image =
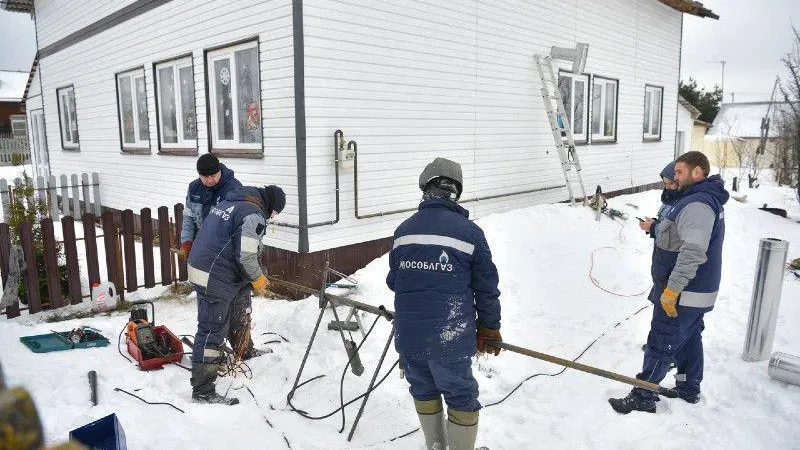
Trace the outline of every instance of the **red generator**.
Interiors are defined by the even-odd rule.
[[[127,348],[130,355],[138,361],[140,370],[145,371],[160,369],[166,364],[177,362],[183,358],[183,344],[165,325],[155,326],[154,313],[154,304],[150,301],[139,301],[132,304],[137,305],[150,304],[152,311],[152,322],[148,321],[146,307],[135,306],[131,311],[130,319],[126,327],[126,336]]]

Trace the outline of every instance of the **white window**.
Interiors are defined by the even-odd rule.
[[[165,149],[176,148],[195,148],[197,138],[194,77],[191,57],[167,62],[156,65],[157,118],[161,147]]]
[[[592,79],[592,101],[591,124],[591,134],[593,142],[600,141],[616,141],[617,97],[618,81],[616,80],[593,76]]]
[[[10,118],[12,133],[13,136],[27,136],[27,121],[25,115],[11,115]]]
[[[560,73],[558,83],[568,119],[572,127],[573,137],[576,142],[588,142],[588,128],[587,124],[588,110],[588,104],[586,100],[588,97],[588,76],[584,75],[577,75],[569,73]]]
[[[121,142],[122,149],[149,149],[149,133],[144,70],[140,68],[129,72],[117,74],[117,90],[118,112]]]
[[[207,58],[210,112],[210,124],[212,140],[212,149],[218,150],[231,149],[262,150],[262,140],[260,72],[257,42],[251,42],[209,52]]]
[[[643,138],[646,140],[661,140],[662,113],[663,87],[645,85],[644,111],[643,126]]]
[[[57,89],[57,96],[62,145],[62,149],[79,149],[79,139],[77,119],[75,103],[74,88],[73,86]]]

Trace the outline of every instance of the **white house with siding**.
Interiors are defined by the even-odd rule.
[[[569,74],[570,64],[564,61],[559,81],[571,114],[587,190],[601,183],[605,192],[626,190],[657,182],[659,169],[674,156],[683,14],[718,18],[701,4],[688,0],[567,0],[556,3],[543,0],[465,0],[442,2],[420,0],[89,0],[7,0],[4,8],[33,13],[38,43],[38,65],[27,98],[29,116],[40,114],[42,135],[36,161],[40,171],[55,174],[80,170],[100,172],[103,204],[116,209],[152,207],[183,201],[188,183],[196,176],[195,159],[204,152],[215,152],[245,185],[279,184],[288,194],[287,206],[267,243],[292,254],[330,256],[335,249],[366,243],[386,243],[395,227],[412,213],[420,198],[416,180],[423,166],[437,155],[457,160],[464,169],[464,205],[477,217],[538,203],[566,200],[567,194],[544,107],[533,54],[547,54],[551,46],[574,47],[578,42],[590,45],[584,75]],[[335,169],[334,131],[357,143],[357,167]]]

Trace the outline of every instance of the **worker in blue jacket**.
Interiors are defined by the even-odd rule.
[[[468,211],[456,203],[462,192],[462,171],[458,163],[442,158],[437,158],[425,167],[419,179],[419,186],[423,193],[419,210],[396,229],[387,280],[388,287],[395,292],[395,342],[425,438],[427,449],[474,450],[480,406],[478,399],[478,384],[472,374],[471,359],[477,351],[499,354],[500,348],[492,344],[501,341],[498,274],[482,229],[468,219]],[[446,425],[443,416],[442,396],[448,407]]]
[[[671,361],[675,362],[677,370],[675,387],[662,393],[669,398],[679,398],[691,404],[697,403],[700,398],[700,386],[704,372],[704,356],[702,340],[705,314],[713,309],[721,283],[722,248],[725,234],[724,205],[730,197],[719,175],[709,176],[710,165],[706,156],[700,152],[690,151],[676,159],[675,179],[679,184],[679,195],[657,222],[654,231],[655,242],[651,268],[653,286],[649,298],[654,307],[642,369],[636,378],[658,384],[666,377]],[[612,409],[623,414],[638,411],[655,413],[659,394],[636,387],[626,397],[609,399]]]
[[[225,338],[229,338],[232,347],[239,357],[246,359],[263,354],[252,347],[252,341],[249,336],[251,300],[251,291],[263,296],[269,286],[259,260],[262,238],[265,233],[268,219],[275,217],[285,207],[285,193],[275,185],[263,188],[243,187],[228,194],[227,199],[212,208],[197,236],[188,260],[188,276],[197,294],[198,312],[198,330],[195,336],[192,358],[192,397],[196,402],[237,404],[239,399],[223,397],[217,394],[214,386],[220,364],[225,356],[222,349]]]

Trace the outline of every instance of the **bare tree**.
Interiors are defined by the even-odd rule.
[[[776,178],[779,183],[791,184],[800,179],[800,33],[793,25],[792,29],[794,37],[791,50],[782,60],[787,72],[781,80],[779,87],[785,105],[779,113],[779,120],[778,127],[781,138],[777,146],[779,148],[776,155]],[[780,165],[781,178],[777,177]],[[800,182],[798,188],[798,197],[800,197]]]

